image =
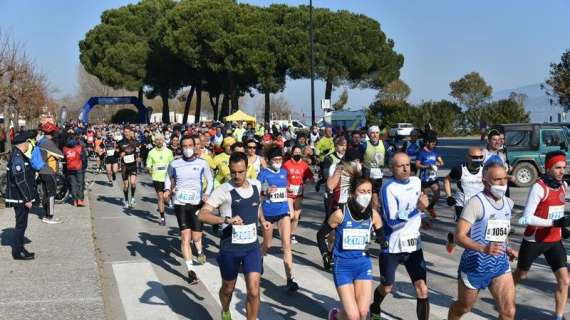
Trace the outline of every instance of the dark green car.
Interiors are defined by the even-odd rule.
[[[507,152],[507,159],[512,169],[511,173],[515,178],[515,185],[521,187],[529,187],[536,181],[539,176],[545,172],[544,166],[545,156],[548,152],[559,150],[566,152],[568,158],[570,155],[569,149],[570,141],[570,130],[568,126],[564,124],[535,124],[507,124],[499,126],[505,135],[505,148]]]

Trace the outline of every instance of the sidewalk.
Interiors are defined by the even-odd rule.
[[[14,226],[14,212],[12,208],[0,209],[0,318],[4,320],[13,319],[105,319],[100,279],[96,262],[92,232],[91,216],[89,207],[76,208],[68,204],[56,205],[56,216],[64,222],[56,225],[48,225],[40,221],[41,209],[36,208],[30,213],[26,235],[27,249],[36,254],[36,259],[31,261],[17,261],[12,259],[11,254],[12,233]]]

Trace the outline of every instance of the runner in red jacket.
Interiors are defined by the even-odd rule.
[[[291,151],[292,158],[287,161],[283,164],[284,169],[288,171],[288,197],[289,209],[292,217],[291,238],[292,243],[296,243],[295,234],[300,217],[302,208],[302,204],[304,184],[307,180],[313,180],[313,175],[306,161],[302,159],[302,149],[299,145],[295,145]]]

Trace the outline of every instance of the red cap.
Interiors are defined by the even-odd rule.
[[[48,123],[44,123],[41,127],[41,131],[45,133],[46,134],[51,134],[55,133],[60,130],[59,129],[56,125],[50,122],[46,122]]]

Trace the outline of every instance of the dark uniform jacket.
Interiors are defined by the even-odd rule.
[[[35,174],[26,156],[17,148],[13,148],[7,167],[7,186],[5,202],[9,206],[13,206],[19,203],[25,203],[30,201],[34,201],[37,197],[37,189],[35,179]]]

